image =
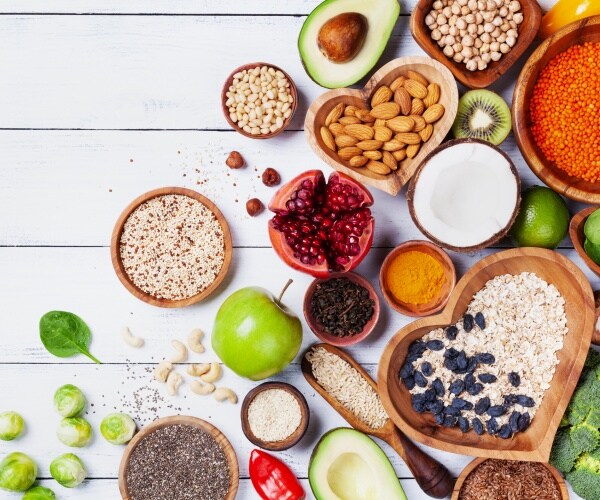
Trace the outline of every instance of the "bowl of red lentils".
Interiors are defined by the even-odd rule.
[[[534,173],[548,186],[571,199],[600,205],[600,80],[597,76],[600,56],[600,16],[594,16],[570,24],[542,43],[531,56],[524,67],[517,82],[513,98],[512,114],[513,128],[517,142],[523,156]]]

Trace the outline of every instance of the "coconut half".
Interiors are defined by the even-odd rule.
[[[411,216],[419,229],[429,238],[440,246],[460,252],[479,250],[497,242],[506,235],[517,215],[520,202],[520,181],[518,173],[510,159],[502,150],[487,142],[474,139],[460,139],[447,142],[430,153],[419,167],[410,183],[407,195]]]

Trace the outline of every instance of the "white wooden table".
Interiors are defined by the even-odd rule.
[[[284,301],[300,315],[303,292],[311,279],[286,267],[271,250],[266,230],[268,213],[251,220],[245,213],[244,200],[257,195],[266,203],[275,190],[264,187],[257,176],[267,166],[275,167],[286,181],[309,167],[329,169],[318,160],[307,144],[301,127],[308,104],[323,91],[305,75],[296,48],[297,35],[307,13],[317,4],[318,0],[103,0],[5,0],[0,2],[0,298],[3,307],[0,331],[0,410],[15,409],[25,417],[29,430],[21,440],[0,444],[0,456],[17,449],[32,455],[40,465],[41,484],[52,487],[61,499],[119,499],[116,476],[122,448],[107,444],[97,432],[91,446],[77,451],[89,468],[89,479],[77,489],[67,491],[49,478],[50,459],[69,450],[54,437],[58,419],[52,407],[52,394],[59,385],[72,382],[83,389],[91,403],[88,416],[96,430],[104,414],[121,409],[140,386],[153,384],[146,370],[168,353],[170,339],[183,338],[195,326],[210,332],[217,308],[225,297],[240,287],[256,284],[277,292],[289,276],[295,280]],[[112,225],[129,200],[150,189],[173,184],[196,189],[216,202],[230,223],[235,244],[233,264],[225,286],[209,300],[184,310],[164,310],[141,303],[122,287],[112,269],[108,247]],[[270,141],[253,141],[230,131],[221,113],[219,95],[224,78],[236,66],[259,59],[281,66],[296,80],[301,102],[290,130]],[[92,352],[105,363],[98,367],[83,356],[62,360],[47,354],[38,338],[38,319],[50,309],[70,310],[82,316],[93,330]],[[373,249],[357,270],[375,282],[381,260],[391,247],[405,240],[422,237],[409,217],[403,193],[395,198],[375,191],[376,234]],[[252,446],[244,437],[239,424],[239,407],[196,396],[185,386],[180,397],[168,404],[216,424],[231,439],[240,461],[240,499],[257,498],[248,478],[248,457]],[[327,430],[346,423],[304,382],[297,361],[276,378],[295,384],[307,397],[312,413],[310,429],[300,445],[278,455],[302,478],[306,478],[309,456],[319,437]],[[391,335],[410,320],[385,308],[377,331],[366,341],[349,351],[374,375],[380,355]],[[410,36],[407,23],[415,0],[403,0],[401,17],[379,65],[399,56],[422,53]],[[410,499],[426,498],[397,454],[383,444]],[[539,182],[527,167],[511,136],[503,146],[518,167],[525,186]],[[427,449],[457,476],[471,458]],[[513,70],[492,87],[509,101],[522,58]],[[124,324],[147,341],[140,351],[125,346],[119,335]],[[223,163],[230,150],[239,150],[251,166],[231,173]],[[241,399],[254,384],[227,372],[223,382],[236,390]],[[460,274],[493,249],[470,255],[452,255]],[[599,283],[578,257],[567,239],[558,250],[579,264],[596,287]],[[317,340],[305,326],[303,348]],[[162,417],[175,412],[168,405],[158,405]],[[2,492],[0,498],[21,498]],[[203,359],[215,358],[211,351]]]

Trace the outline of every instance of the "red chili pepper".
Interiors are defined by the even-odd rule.
[[[252,483],[256,491],[263,500],[304,500],[306,497],[305,492],[301,484],[294,474],[285,463],[273,456],[255,448],[251,453],[249,465],[249,470]]]

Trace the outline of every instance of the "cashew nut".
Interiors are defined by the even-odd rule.
[[[187,373],[191,376],[195,377],[199,377],[209,372],[210,368],[210,364],[208,363],[204,363],[200,364],[193,364],[189,365],[187,369]]]
[[[205,348],[202,344],[202,340],[204,336],[204,332],[199,329],[193,329],[189,334],[187,340],[188,345],[191,350],[196,353],[201,353],[205,352]]]
[[[133,347],[138,348],[144,346],[144,341],[141,337],[137,337],[132,334],[129,328],[125,326],[121,331],[122,337],[126,344]]]
[[[200,376],[200,377],[204,382],[213,383],[217,381],[221,378],[222,372],[221,366],[217,363],[210,363],[210,368],[208,372]]]
[[[218,387],[214,393],[214,397],[217,401],[221,402],[227,399],[227,400],[233,404],[236,404],[238,400],[237,395],[230,389],[226,387]]]
[[[168,376],[166,383],[167,383],[167,387],[168,393],[172,396],[177,395],[179,388],[183,382],[183,378],[178,372],[172,371]]]
[[[171,363],[167,361],[163,361],[158,364],[154,372],[154,379],[159,382],[166,383],[168,377],[173,367]]]
[[[215,387],[213,384],[209,383],[204,384],[197,380],[193,380],[190,384],[191,389],[195,394],[202,395],[207,395],[212,393],[215,391]]]
[[[186,361],[188,357],[188,352],[186,346],[181,342],[177,340],[172,340],[171,344],[177,353],[168,360],[172,363],[182,363]]]

